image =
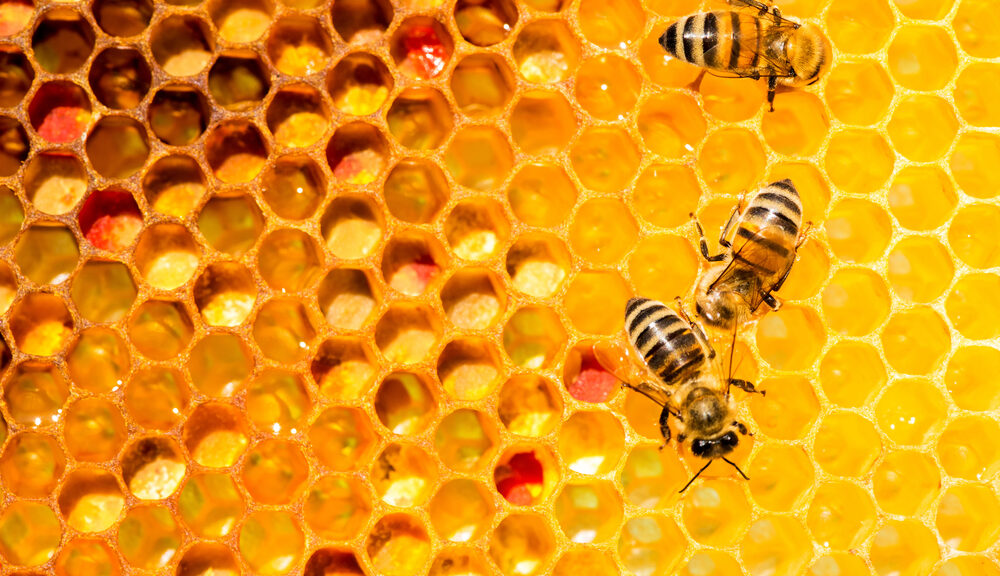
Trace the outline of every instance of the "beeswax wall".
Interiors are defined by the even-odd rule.
[[[655,40],[673,19],[706,8],[697,0],[168,0],[0,0],[0,539],[2,576],[267,575],[679,574],[686,576],[996,576],[1000,511],[995,475],[1000,468],[1000,206],[1000,12],[992,0],[786,0],[784,15],[818,23],[833,41],[835,64],[816,86],[780,95],[767,113],[763,83],[713,77],[668,58]],[[737,395],[754,435],[734,457],[752,479],[715,464],[683,496],[677,493],[700,463],[660,442],[653,403],[622,391],[589,353],[592,341],[618,335],[628,297],[689,297],[701,264],[689,212],[696,211],[713,239],[740,193],[787,176],[798,186],[813,233],[783,289],[784,308],[745,328],[735,349],[734,372],[769,392],[765,398]]]

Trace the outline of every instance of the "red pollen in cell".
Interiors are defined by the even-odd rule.
[[[412,61],[416,73],[423,78],[427,79],[435,77],[444,69],[448,56],[447,51],[434,29],[429,26],[415,26],[409,30],[403,41],[407,59]]]
[[[618,383],[618,379],[603,368],[593,355],[583,355],[580,371],[567,388],[573,398],[581,401],[595,403],[605,402],[612,394]]]
[[[90,243],[101,250],[118,251],[129,246],[141,230],[143,225],[142,215],[131,193],[119,190],[102,190],[90,195],[81,209],[78,219],[81,230]]]

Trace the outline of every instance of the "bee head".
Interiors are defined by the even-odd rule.
[[[823,32],[815,25],[807,23],[797,28],[791,35],[786,46],[786,54],[794,72],[794,77],[788,79],[785,83],[794,86],[803,86],[815,83],[830,67],[832,60],[832,50],[830,42]]]
[[[739,445],[739,439],[737,435],[734,431],[730,430],[720,436],[712,438],[694,438],[691,443],[690,450],[693,455],[700,458],[709,459],[720,458],[729,454]]]

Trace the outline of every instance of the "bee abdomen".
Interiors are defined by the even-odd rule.
[[[626,326],[629,339],[651,370],[667,383],[672,383],[684,373],[700,368],[705,359],[704,353],[696,337],[687,324],[675,313],[660,302],[642,298],[632,298],[626,308]]]
[[[719,32],[732,27],[722,24],[723,20],[728,20],[728,14],[721,12],[708,12],[685,17],[670,25],[658,41],[664,49],[678,59],[697,65],[710,67],[727,66],[729,62],[729,52],[726,50],[726,57],[720,57],[719,44],[725,37]]]

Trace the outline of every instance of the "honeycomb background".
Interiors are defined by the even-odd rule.
[[[778,94],[775,113],[766,113],[762,83],[710,77],[664,56],[655,39],[672,19],[707,7],[695,0],[339,1],[107,0],[72,2],[1,0],[0,5],[0,382],[4,425],[0,453],[0,575],[238,574],[579,574],[996,576],[997,566],[1000,374],[1000,171],[1000,14],[991,0],[788,0],[780,6],[789,17],[819,23],[833,41],[836,65],[815,87]],[[756,436],[736,455],[750,482],[715,464],[684,496],[677,494],[698,463],[659,442],[655,405],[620,390],[588,353],[593,340],[618,335],[628,296],[689,297],[700,265],[688,212],[696,211],[713,239],[740,192],[786,176],[795,180],[814,231],[782,293],[786,306],[745,329],[735,350],[735,372],[770,393],[739,401]]]

